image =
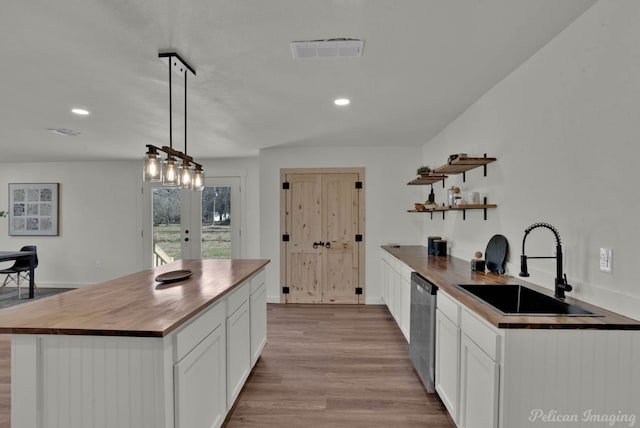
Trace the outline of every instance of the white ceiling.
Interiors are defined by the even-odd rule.
[[[583,13],[596,0],[49,0],[4,1],[0,18],[0,148],[0,162],[127,159],[141,159],[145,144],[168,145],[168,67],[157,57],[159,51],[176,50],[196,69],[197,76],[188,80],[188,152],[197,159],[256,155],[261,148],[280,146],[358,146],[422,145],[482,95]],[[365,39],[364,56],[352,58],[293,60],[289,41],[344,37]],[[174,74],[174,147],[183,150],[183,82]],[[79,137],[65,137],[48,132],[47,128],[66,128],[81,132]],[[351,106],[339,108],[331,103],[338,95],[352,98]],[[88,117],[76,117],[68,111],[73,107],[84,107],[92,112]]]

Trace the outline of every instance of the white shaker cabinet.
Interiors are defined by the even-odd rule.
[[[250,292],[250,283],[247,282],[232,293],[227,300],[227,317],[226,321],[227,337],[227,403],[228,409],[230,409],[241,390],[251,370],[251,357],[250,306],[249,302]]]
[[[459,379],[460,357],[460,328],[441,311],[437,309],[436,316],[436,358],[435,389],[443,402],[454,422],[458,422],[459,396]]]
[[[267,303],[265,279],[265,271],[261,271],[251,279],[250,312],[251,336],[251,368],[255,365],[265,346],[267,339]]]
[[[461,338],[460,377],[460,410],[458,426],[466,428],[498,428],[497,412],[498,408],[499,376],[499,365],[478,347],[467,335],[463,334]]]
[[[408,343],[410,339],[410,318],[411,268],[382,249],[381,265],[382,265],[381,271],[383,296],[384,301],[406,339]]]
[[[224,317],[220,317],[219,323],[209,335],[174,366],[176,423],[176,428],[205,427],[221,427],[227,412],[226,381],[226,350]]]
[[[439,289],[437,300],[436,327],[436,390],[457,426],[461,428],[498,428],[499,383],[500,368],[496,360],[500,351],[500,342],[498,332],[471,313],[445,292]]]

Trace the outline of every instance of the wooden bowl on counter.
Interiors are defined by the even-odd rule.
[[[418,211],[425,211],[426,209],[424,204],[420,203],[415,203],[415,209]]]

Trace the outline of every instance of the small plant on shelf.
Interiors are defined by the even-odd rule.
[[[5,217],[9,216],[8,215],[8,212],[4,211],[0,211],[0,218]]]
[[[422,166],[417,169],[417,174],[420,175],[427,175],[431,172],[431,168],[427,166]]]

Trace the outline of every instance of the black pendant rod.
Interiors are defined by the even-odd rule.
[[[184,113],[185,117],[184,130],[184,144],[185,150],[184,152],[186,156],[187,154],[187,71],[185,67],[184,78]]]
[[[171,58],[169,58],[168,62],[169,68],[168,66],[169,72],[169,96],[170,116],[170,146],[168,147],[172,148],[172,77],[171,62]]]

